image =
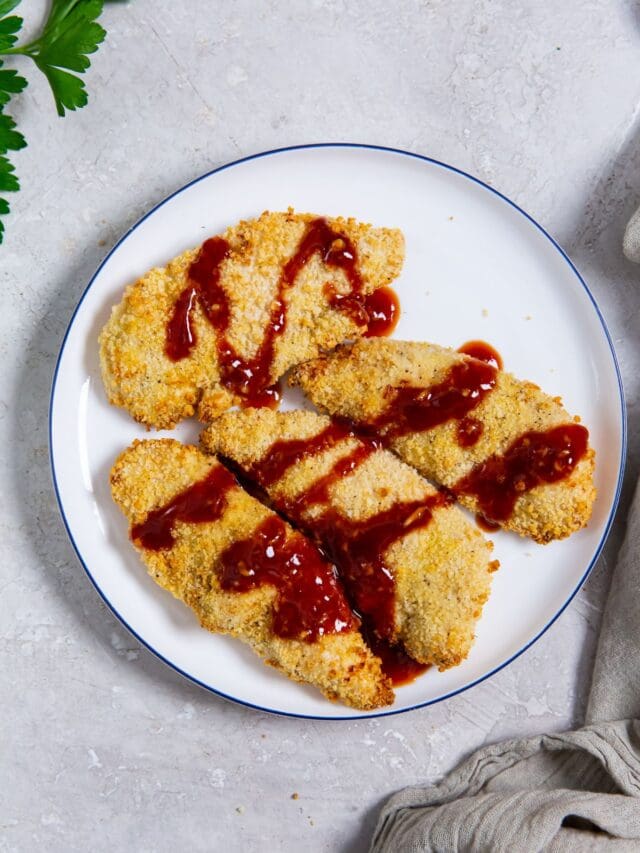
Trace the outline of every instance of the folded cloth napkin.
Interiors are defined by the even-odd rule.
[[[612,580],[599,641],[584,728],[567,733],[512,740],[482,748],[435,786],[409,788],[393,796],[383,808],[372,840],[371,853],[399,853],[425,851],[441,853],[528,853],[532,851],[586,851],[615,850],[640,852],[640,484],[628,519],[626,536]]]

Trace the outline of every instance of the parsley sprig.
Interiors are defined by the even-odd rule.
[[[90,66],[88,55],[95,52],[106,36],[106,31],[97,21],[103,10],[104,0],[51,0],[48,17],[38,37],[24,46],[16,44],[24,20],[19,16],[11,14],[22,0],[0,0],[0,56],[22,55],[30,57],[47,78],[53,94],[58,115],[64,116],[66,110],[75,110],[86,105],[88,98],[84,82],[78,75],[84,73]],[[14,70],[4,68],[5,60],[0,59],[0,192],[14,192],[20,188],[14,167],[7,155],[26,146],[26,139],[16,128],[14,119],[4,111],[13,95],[23,91],[28,82]],[[9,214],[9,203],[0,196],[0,216]],[[0,244],[4,233],[4,226],[0,219]]]

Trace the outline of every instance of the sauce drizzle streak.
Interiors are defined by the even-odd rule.
[[[455,421],[456,440],[461,447],[473,447],[483,434],[484,424],[471,414],[486,395],[494,389],[503,362],[499,354],[489,343],[477,340],[464,343],[459,352],[472,356],[470,360],[453,365],[441,382],[426,388],[406,385],[390,386],[385,391],[389,402],[383,412],[369,422],[358,425],[360,432],[370,436],[380,435],[385,443],[413,432],[427,431],[450,420]],[[579,424],[567,424],[544,431],[529,431],[519,436],[503,454],[496,454],[475,467],[451,489],[451,494],[475,496],[478,504],[477,524],[486,531],[494,531],[512,515],[518,497],[540,484],[556,482],[568,477],[588,449],[588,430]]]
[[[412,682],[430,668],[430,664],[423,664],[417,661],[408,654],[401,643],[393,644],[376,636],[373,631],[363,628],[362,633],[368,646],[375,655],[380,658],[383,672],[390,678],[394,686],[401,686]]]
[[[359,624],[340,587],[335,567],[328,562],[314,544],[298,533],[287,534],[286,524],[278,516],[270,515],[248,538],[232,543],[217,560],[216,570],[222,589],[241,593],[270,583],[278,592],[274,606],[272,627],[277,636],[313,641],[323,635],[355,630]],[[132,527],[131,537],[140,547],[156,551],[170,549],[174,543],[174,529],[176,522],[195,523],[215,522],[225,511],[228,491],[238,484],[235,478],[223,465],[216,465],[205,478],[193,484],[162,507],[152,511],[143,522]]]
[[[243,592],[267,584],[275,586],[278,592],[274,607],[272,628],[277,635],[284,638],[301,639],[311,642],[324,635],[353,630],[359,625],[339,586],[335,568],[323,558],[316,546],[299,534],[287,537],[285,524],[278,516],[270,516],[247,539],[233,543],[220,557],[219,575],[222,588],[231,591]]]
[[[374,291],[366,297],[364,306],[369,319],[365,337],[381,337],[391,335],[395,329],[400,317],[400,305],[398,296],[391,287],[385,286]]]
[[[388,405],[367,427],[367,431],[380,432],[386,440],[398,438],[412,432],[429,430],[450,420],[463,420],[495,386],[497,375],[496,368],[477,359],[456,363],[447,373],[442,381],[427,388],[404,385],[388,388]],[[481,433],[472,431],[474,438],[474,444]]]
[[[484,517],[481,513],[476,513],[475,518],[476,523],[479,528],[485,532],[490,533],[496,532],[500,529],[501,525],[495,522],[490,521]]]
[[[197,336],[193,321],[194,303],[199,302],[208,321],[217,332],[218,360],[222,384],[239,397],[246,406],[273,406],[279,404],[280,388],[271,380],[275,343],[285,330],[287,321],[286,293],[294,285],[298,274],[317,252],[326,266],[342,270],[350,286],[349,294],[340,294],[331,285],[327,285],[327,296],[333,308],[347,314],[358,326],[368,326],[371,334],[388,334],[395,324],[398,312],[389,294],[377,297],[364,295],[356,247],[348,237],[332,229],[325,218],[318,218],[310,222],[294,254],[283,266],[261,344],[253,357],[241,356],[230,342],[228,335],[231,313],[228,297],[220,282],[222,264],[230,256],[231,248],[223,237],[213,237],[204,242],[188,273],[189,283],[178,298],[167,326],[165,352],[171,360],[178,361],[187,357],[197,342]]]
[[[497,350],[490,344],[485,341],[479,340],[472,340],[465,343],[458,348],[458,352],[465,354],[491,365],[499,370],[503,369],[503,361],[501,356]]]
[[[386,558],[387,551],[397,541],[412,532],[428,525],[432,518],[434,509],[445,504],[448,500],[442,492],[419,500],[395,503],[390,508],[364,520],[355,522],[346,518],[332,508],[326,510],[320,518],[309,521],[301,517],[298,524],[306,526],[311,534],[316,536],[325,551],[338,566],[346,590],[354,607],[381,638],[386,639],[393,637],[395,625],[395,580]],[[300,496],[296,503],[300,506]]]
[[[501,522],[511,517],[517,498],[539,485],[557,482],[569,476],[588,448],[588,430],[576,423],[563,425],[540,432],[530,431],[523,434],[514,441],[504,454],[494,455],[475,467],[452,488],[456,495],[469,495],[476,498],[481,515],[490,522]]]
[[[333,421],[321,433],[307,440],[282,440],[274,443],[263,459],[252,465],[247,473],[265,489],[282,477],[288,469],[306,457],[328,449],[347,437],[359,439],[357,445],[346,455],[337,460],[326,474],[293,499],[271,494],[275,507],[312,536],[336,566],[352,606],[363,620],[363,629],[368,643],[370,637],[376,636],[376,652],[381,658],[386,671],[397,684],[409,682],[427,668],[410,658],[400,644],[391,644],[395,626],[395,579],[386,559],[386,552],[397,540],[429,523],[436,508],[452,502],[453,495],[441,492],[413,501],[397,501],[388,508],[366,519],[357,521],[348,518],[331,506],[329,492],[333,485],[351,473],[383,445],[377,439],[359,436],[346,422]],[[312,506],[325,504],[321,512],[310,519],[306,511]]]
[[[469,415],[458,421],[456,433],[456,437],[458,444],[462,447],[470,447],[475,445],[478,441],[483,433],[484,427],[483,422]]]
[[[195,523],[213,522],[219,519],[225,510],[227,499],[227,492],[237,484],[232,474],[221,465],[215,465],[205,478],[195,483],[179,494],[165,505],[150,512],[144,521],[132,527],[131,532],[132,540],[147,550],[156,551],[170,549],[174,543],[174,529],[176,522]]]
[[[248,476],[253,476],[258,482],[262,488],[266,488],[282,478],[288,469],[309,456],[314,455],[328,449],[341,440],[356,435],[347,421],[334,419],[325,429],[315,436],[305,439],[285,439],[274,442],[263,457],[256,462],[247,472]]]

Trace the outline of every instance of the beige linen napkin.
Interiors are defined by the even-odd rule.
[[[480,749],[436,786],[408,788],[392,797],[383,808],[372,840],[371,853],[398,853],[426,851],[441,853],[528,853],[532,851],[640,851],[640,484],[628,520],[626,537],[613,577],[599,641],[584,729],[505,742]]]

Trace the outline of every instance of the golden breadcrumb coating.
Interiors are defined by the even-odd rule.
[[[220,382],[216,331],[207,320],[197,299],[192,311],[197,341],[188,357],[174,362],[165,354],[166,328],[177,299],[188,284],[188,271],[200,248],[186,250],[165,267],[153,269],[126,290],[100,335],[100,358],[103,378],[109,402],[126,409],[138,422],[160,429],[173,428],[179,421],[196,413],[205,423],[238,401]],[[244,358],[255,355],[263,339],[284,263],[294,255],[308,223],[317,217],[290,212],[265,212],[257,219],[245,221],[227,229],[222,236],[230,244],[230,255],[222,262],[220,284],[232,306],[227,339]],[[321,350],[360,335],[363,330],[348,315],[330,307],[324,284],[331,283],[338,294],[351,291],[344,270],[325,265],[317,251],[300,271],[293,286],[284,292],[287,314],[285,332],[276,340],[270,376],[273,383],[296,363],[315,357]],[[333,229],[348,236],[357,248],[359,269],[365,294],[391,282],[399,273],[404,259],[404,238],[398,229],[375,228],[352,219],[327,219]]]
[[[237,485],[227,493],[227,503],[220,520],[196,524],[177,521],[174,530],[175,541],[171,549],[158,551],[138,548],[149,573],[157,583],[190,606],[206,629],[235,636],[249,644],[262,659],[294,680],[314,685],[326,696],[363,711],[391,704],[393,695],[389,679],[381,673],[380,660],[371,653],[357,630],[325,635],[312,642],[276,636],[272,629],[272,610],[276,592],[274,586],[266,585],[244,592],[225,591],[221,588],[216,570],[220,555],[234,542],[245,539],[272,513]],[[111,486],[113,498],[132,526],[142,522],[152,510],[165,505],[192,484],[204,478],[219,462],[195,448],[170,439],[135,442],[121,454],[111,470]],[[287,538],[303,536],[287,526]]]
[[[463,354],[432,344],[379,339],[366,339],[299,366],[292,373],[290,383],[303,389],[316,405],[332,414],[342,415],[362,423],[374,421],[386,405],[385,388],[402,384],[427,388],[442,381],[452,365],[470,359]],[[508,373],[499,370],[494,388],[470,414],[484,425],[481,437],[473,447],[461,447],[456,438],[456,421],[450,421],[427,431],[413,433],[391,440],[391,446],[398,455],[435,483],[451,488],[475,466],[495,454],[503,454],[514,440],[527,431],[542,431],[560,425],[580,421],[566,413],[559,398],[552,398],[530,382],[519,380]],[[596,493],[593,481],[595,452],[589,448],[569,476],[554,483],[538,485],[518,498],[511,516],[502,526],[541,543],[564,538],[586,525],[590,517]],[[460,495],[460,503],[475,511],[479,509],[476,498]]]
[[[436,507],[429,525],[415,529],[393,543],[387,550],[386,563],[395,578],[395,640],[401,640],[410,654],[420,662],[435,665],[442,670],[458,664],[467,657],[474,639],[474,629],[490,590],[491,572],[497,568],[497,562],[489,560],[492,546],[455,506]],[[276,412],[263,409],[227,412],[202,432],[201,441],[205,449],[228,458],[245,470],[264,457],[274,441],[311,438],[322,432],[329,423],[329,418],[308,411]],[[399,501],[420,500],[436,492],[419,474],[388,451],[379,448],[351,473],[333,484],[329,491],[329,507],[355,522],[367,519],[390,508]],[[267,490],[277,509],[279,497],[289,501],[299,495],[329,471],[337,460],[349,454],[360,440],[347,435],[333,446],[296,463]],[[317,505],[305,515],[304,526],[313,532],[313,516],[324,508]]]

